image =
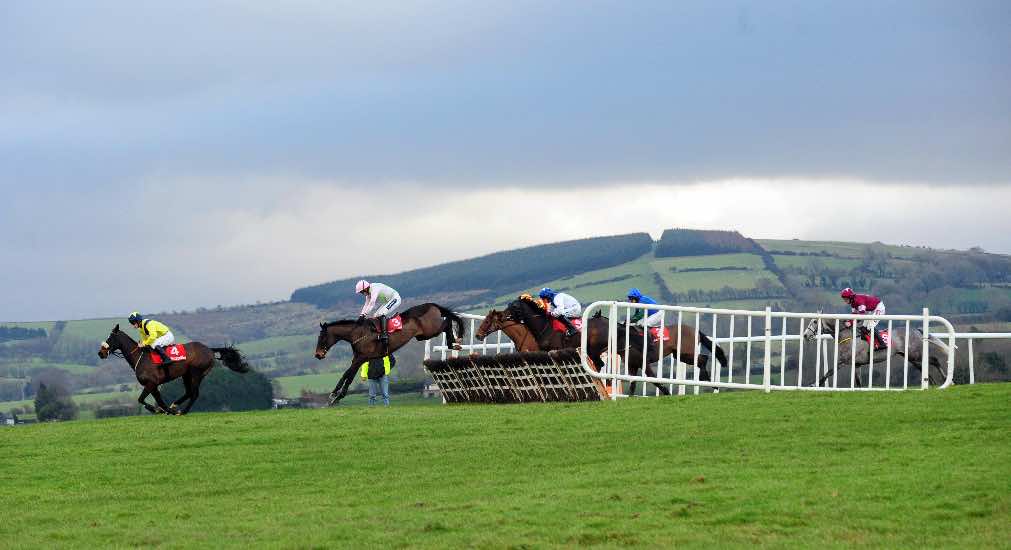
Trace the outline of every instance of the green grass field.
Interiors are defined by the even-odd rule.
[[[1006,547],[1011,539],[1011,385],[999,384],[896,394],[723,393],[719,395],[597,403],[496,406],[406,406],[138,417],[0,429],[0,539],[5,547],[100,547],[113,546],[317,548],[331,547],[506,548],[648,546],[744,547],[789,545],[811,547]]]

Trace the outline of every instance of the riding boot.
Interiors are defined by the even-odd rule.
[[[388,346],[389,340],[389,336],[386,316],[384,314],[378,318],[379,320],[379,340],[384,346]]]
[[[167,380],[169,377],[169,369],[171,365],[171,360],[168,355],[165,351],[163,347],[157,346],[159,347],[152,347],[152,352],[157,354],[161,359],[162,362],[160,366]]]
[[[876,349],[885,349],[886,345],[881,335],[880,329],[876,327],[874,329],[874,337]]]
[[[564,316],[558,317],[558,318],[567,328],[565,335],[566,337],[570,337],[574,335],[578,332],[575,328],[570,319]]]

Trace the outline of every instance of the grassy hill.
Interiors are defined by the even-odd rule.
[[[769,305],[783,309],[841,311],[838,290],[846,286],[883,295],[891,313],[917,312],[925,305],[966,329],[983,323],[1011,321],[1011,257],[974,251],[944,251],[913,247],[828,241],[752,240],[735,232],[667,230],[656,244],[644,233],[595,238],[536,246],[379,277],[401,290],[408,304],[433,300],[462,311],[479,313],[501,306],[521,292],[534,292],[544,285],[573,294],[583,302],[622,298],[633,285],[665,303],[758,310]],[[326,380],[351,359],[346,345],[338,346],[323,363],[311,357],[319,320],[355,317],[360,303],[352,291],[354,278],[296,290],[292,301],[159,314],[183,341],[187,336],[213,345],[235,344],[246,353],[255,368],[280,381],[287,392],[333,385]],[[46,338],[0,342],[0,402],[20,399],[27,384],[43,375],[73,389],[104,393],[125,387],[134,392],[132,372],[120,361],[98,362],[97,344],[120,319],[1,324],[46,331]],[[403,351],[395,376],[401,380],[426,377],[420,366],[421,345]],[[1002,370],[997,379],[1010,376]]]
[[[998,384],[899,394],[845,394],[747,393],[573,404],[356,408],[191,415],[183,418],[145,417],[28,426],[0,431],[1,540],[9,547],[105,547],[109,546],[228,547],[486,547],[743,547],[792,545],[814,547],[1002,547],[1011,539],[1011,434],[1008,430],[1011,385]]]

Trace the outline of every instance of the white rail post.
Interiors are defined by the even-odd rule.
[[[973,338],[968,338],[969,370],[969,384],[975,384],[974,369],[974,363]]]
[[[929,355],[930,321],[928,308],[923,308],[923,322],[921,372],[921,389],[926,390],[929,386]]]
[[[771,307],[767,306],[765,309],[765,327],[764,336],[765,340],[764,349],[763,382],[766,394],[771,392],[771,356],[772,334],[772,320]]]
[[[617,377],[618,373],[616,362],[620,356],[617,347],[617,317],[618,313],[617,304],[612,302],[609,309],[608,352],[608,361],[612,375],[612,387],[611,396],[612,400],[617,400],[617,396],[620,390],[620,382]]]

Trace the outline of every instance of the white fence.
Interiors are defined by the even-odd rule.
[[[435,353],[443,360],[450,356],[455,357],[461,352],[465,354],[479,353],[483,355],[510,352],[514,351],[515,346],[500,330],[488,335],[483,342],[475,340],[475,333],[480,324],[484,320],[484,316],[462,313],[456,313],[465,321],[466,331],[464,342],[457,342],[462,345],[459,351],[451,349],[447,346],[446,335],[442,335],[437,344],[433,344],[431,340],[425,342],[425,350],[424,359],[431,359]]]
[[[684,393],[685,387],[704,388],[827,391],[877,391],[902,390],[910,387],[910,354],[922,356],[920,388],[929,386],[929,360],[933,345],[938,353],[945,380],[939,386],[947,388],[953,381],[956,333],[950,322],[925,310],[922,315],[870,315],[780,312],[719,309],[679,306],[649,305],[607,301],[593,303],[583,311],[584,327],[598,311],[609,319],[608,346],[604,370],[598,374],[587,362],[587,332],[583,333],[584,367],[593,375],[609,383],[614,397],[623,395],[622,381],[642,384],[641,390],[645,396],[647,383]],[[684,325],[691,325],[708,334],[713,343],[715,359],[715,345],[726,348],[726,369],[717,360],[710,360],[711,380],[700,380],[699,355],[681,358],[681,347],[658,363],[654,376],[646,376],[647,354],[642,354],[642,365],[629,365],[632,333],[628,322],[634,310],[661,310],[661,325],[671,324],[673,338],[677,338]],[[857,353],[857,338],[843,339],[843,346],[835,345],[846,321],[859,322],[878,319],[880,326],[894,335],[896,329],[904,329],[907,336],[917,329],[923,333],[920,349],[909,350],[909,340],[904,338],[901,361],[901,382],[893,385],[893,368],[899,368],[895,354],[868,348],[866,357]],[[805,356],[804,332],[811,320],[818,320],[818,329],[810,336],[816,351]],[[867,361],[866,383],[857,384],[859,370]],[[700,349],[699,331],[695,330],[691,349]],[[619,330],[624,331],[624,347],[619,349]],[[884,381],[875,387],[875,371]],[[691,377],[686,372],[684,362],[693,367]],[[848,384],[839,374],[849,370]],[[646,334],[642,334],[642,349],[647,346]],[[935,326],[941,329],[931,338]],[[663,341],[654,343],[659,349]],[[824,378],[826,385],[817,384]]]
[[[917,380],[910,379],[908,339],[904,341],[901,358],[880,351],[868,350],[867,365],[859,366],[855,339],[850,340],[849,364],[839,362],[840,347],[833,344],[845,321],[875,319],[889,332],[900,329],[908,335],[916,328],[924,333],[920,350],[924,365],[929,364],[929,357],[938,355],[944,374],[943,388],[952,385],[956,353],[968,352],[968,382],[975,384],[974,341],[1011,338],[1011,333],[957,333],[947,320],[924,309],[922,315],[865,315],[734,310],[678,306],[648,305],[619,302],[596,302],[584,309],[584,325],[598,311],[610,320],[609,341],[615,350],[619,330],[624,330],[626,346],[606,356],[604,372],[598,373],[590,369],[592,375],[608,383],[613,397],[622,395],[623,382],[638,382],[637,394],[647,395],[647,384],[660,384],[683,395],[690,389],[697,394],[704,388],[727,388],[773,390],[836,391],[879,391],[902,390],[917,386]],[[695,357],[682,357],[679,349],[658,364],[657,376],[646,377],[640,365],[629,365],[630,339],[627,321],[636,309],[657,309],[663,312],[663,324],[671,326],[675,338],[685,324],[694,326],[710,337],[713,344],[726,350],[727,370],[710,354],[709,365],[712,381],[701,380]],[[425,359],[455,357],[460,355],[509,353],[515,350],[514,344],[500,330],[489,334],[484,341],[476,341],[475,334],[484,316],[460,313],[466,324],[467,330],[459,351],[449,349],[445,336],[425,343]],[[809,322],[816,319],[825,321],[831,330],[823,331],[820,325],[807,347],[803,334]],[[866,385],[856,385],[856,366],[866,369]],[[925,389],[929,386],[928,369],[921,369],[918,386]],[[939,338],[948,346],[948,350],[930,346],[930,336]],[[694,331],[694,349],[700,348],[698,331]],[[893,385],[893,374],[899,372],[902,380]],[[822,385],[811,385],[825,375],[829,375]],[[875,387],[875,372],[884,380]],[[588,349],[585,332],[581,349]],[[641,374],[631,375],[629,367]]]

